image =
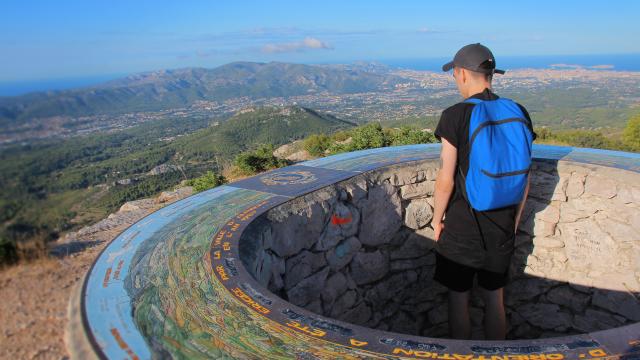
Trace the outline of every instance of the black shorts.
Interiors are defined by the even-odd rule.
[[[474,277],[477,272],[478,276],[478,285],[487,290],[496,290],[505,286],[508,282],[508,271],[502,274],[486,270],[473,268],[453,261],[443,256],[436,252],[436,269],[434,279],[435,280],[451,290],[462,292],[470,290],[473,286]]]

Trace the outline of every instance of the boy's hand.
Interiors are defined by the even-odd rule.
[[[442,221],[432,222],[432,226],[434,230],[435,236],[435,241],[438,241],[440,237],[441,233],[444,228],[444,224]]]

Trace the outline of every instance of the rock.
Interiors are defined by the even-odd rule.
[[[400,246],[405,243],[410,234],[414,233],[414,231],[404,226],[400,228],[400,229],[393,237],[388,244],[391,248],[396,248]]]
[[[119,209],[118,212],[131,212],[143,210],[152,208],[155,204],[155,200],[153,199],[143,199],[139,200],[136,200],[124,203]]]
[[[389,277],[381,281],[365,293],[364,297],[366,301],[372,304],[380,306],[389,300],[392,299],[398,303],[401,299],[397,298],[397,295],[417,280],[417,274],[414,272],[408,271],[389,276]]]
[[[537,236],[533,238],[533,243],[536,247],[540,246],[540,247],[553,249],[562,248],[565,246],[563,241],[557,238],[553,237],[541,237]]]
[[[424,170],[420,170],[416,172],[414,177],[411,178],[411,183],[418,183],[422,182],[426,180],[426,173]]]
[[[305,250],[286,260],[285,265],[286,269],[285,274],[285,289],[290,289],[297,284],[303,279],[314,273],[327,264],[323,253],[315,253]]]
[[[358,230],[358,226],[360,222],[360,215],[358,210],[354,206],[348,205],[338,202],[335,207],[329,221],[315,245],[315,249],[323,251],[332,248],[340,241],[348,237],[356,234]]]
[[[555,206],[531,199],[528,199],[525,205],[522,216],[519,231],[522,231],[530,235],[543,236],[548,236],[553,235],[555,228],[555,223],[557,223],[559,218],[559,211]]]
[[[350,273],[352,278],[356,284],[360,285],[376,281],[383,278],[389,271],[389,258],[379,250],[367,253],[363,252],[358,252],[354,257],[350,264]]]
[[[344,184],[344,188],[348,194],[350,200],[353,204],[357,204],[363,199],[367,198],[367,181],[361,178],[357,178],[357,180],[350,180],[348,183]]]
[[[591,309],[587,309],[584,315],[575,315],[572,327],[581,332],[586,332],[584,333],[614,328],[624,324],[624,318],[598,310]]]
[[[392,172],[389,177],[389,181],[391,185],[396,186],[401,186],[417,182],[418,177],[420,173],[414,169],[404,166],[406,167],[396,167],[388,169],[387,172]]]
[[[341,269],[349,263],[353,258],[356,253],[360,250],[362,246],[356,237],[350,237],[340,243],[334,248],[325,253],[326,259],[332,271],[337,271]]]
[[[523,278],[512,282],[505,287],[505,303],[509,306],[513,306],[523,301],[534,301],[540,295],[546,292],[551,286],[551,282],[538,278]]]
[[[593,296],[592,301],[593,305],[598,306],[620,315],[632,321],[640,321],[640,301],[634,296],[628,292],[624,292],[601,290],[596,290]]]
[[[425,227],[420,229],[415,230],[415,232],[409,237],[416,237],[423,241],[425,241],[428,247],[431,248],[435,247],[436,242],[435,239],[435,233],[433,229],[429,227]]]
[[[567,201],[566,189],[567,187],[569,178],[565,177],[561,177],[553,192],[550,200],[553,201],[558,201],[563,202]]]
[[[570,177],[567,185],[566,194],[569,199],[579,198],[584,192],[584,183],[587,175],[581,173],[573,172]]]
[[[556,187],[558,187],[560,178],[557,174],[551,174],[540,171],[532,171],[530,177],[530,185],[531,183],[529,194],[530,197],[540,199],[544,201],[550,201],[552,198],[555,191],[556,193]]]
[[[394,249],[390,251],[390,260],[405,259],[409,259],[423,256],[427,255],[432,248],[433,248],[435,243],[422,237],[418,235],[410,236],[414,234],[413,231],[406,239],[399,248]]]
[[[297,254],[303,249],[307,249],[314,245],[321,234],[323,230],[325,222],[325,206],[334,207],[329,204],[311,203],[299,204],[304,201],[310,201],[308,197],[303,197],[294,204],[287,203],[287,206],[281,206],[269,211],[268,216],[272,223],[273,238],[278,240],[273,242],[271,247],[275,253],[282,257],[288,257]]]
[[[428,196],[432,196],[434,191],[435,185],[435,181],[425,181],[420,183],[404,185],[400,187],[400,192],[402,200],[410,200],[418,198],[423,198]]]
[[[414,269],[422,267],[426,265],[435,265],[435,255],[430,256],[424,256],[417,258],[411,259],[407,259],[395,260],[390,262],[390,270],[393,272]]]
[[[371,188],[367,199],[360,202],[362,218],[359,237],[362,244],[370,246],[378,246],[387,243],[394,235],[398,230],[402,224],[402,211],[400,199],[395,188],[391,185],[387,184],[382,184]]]
[[[279,147],[273,151],[273,155],[276,157],[280,158],[284,158],[289,155],[296,152],[300,148],[302,144],[302,140],[297,140],[289,144],[285,144]]]
[[[339,272],[334,274],[328,278],[324,289],[321,296],[324,303],[330,306],[337,298],[343,294],[348,290],[347,281],[346,277],[341,273]]]
[[[409,314],[403,311],[398,311],[395,316],[392,317],[389,324],[390,328],[390,331],[398,333],[414,335],[419,335],[421,324],[417,321],[416,317]]]
[[[533,234],[531,234],[537,237],[549,237],[554,235],[555,233],[556,228],[556,224],[540,220],[536,220],[533,229]]]
[[[366,323],[371,317],[372,313],[370,307],[363,302],[361,302],[353,308],[343,313],[338,319],[354,324],[359,325]]]
[[[616,199],[621,202],[625,204],[629,204],[633,203],[637,204],[640,203],[640,188],[633,186],[623,185],[619,185],[619,190]]]
[[[546,330],[553,330],[564,329],[562,331],[566,330],[572,323],[572,315],[568,313],[561,311],[559,306],[554,304],[538,303],[527,303],[517,308],[517,313],[533,325]]]
[[[422,332],[422,336],[437,338],[445,338],[450,335],[449,334],[449,330],[448,323],[445,322],[425,329]]]
[[[554,224],[559,222],[560,216],[560,212],[558,207],[553,203],[551,203],[545,206],[540,203],[535,206],[540,206],[535,214],[535,221],[541,220],[550,223]]]
[[[579,312],[582,313],[587,306],[590,300],[590,296],[572,290],[567,286],[560,286],[550,290],[546,295],[546,298],[552,303],[565,306],[571,309],[575,312]]]
[[[640,229],[638,228],[635,229],[627,224],[608,218],[596,218],[596,221],[599,227],[610,235],[616,242],[620,242],[628,240],[640,240],[640,234],[639,236]]]
[[[597,274],[590,271],[589,275],[592,279],[592,287],[611,291],[626,292],[630,291],[636,293],[640,293],[640,285],[636,276],[632,273],[625,270],[632,267],[631,263],[627,263],[626,266],[620,266],[620,271],[613,271]],[[632,263],[637,265],[637,262]],[[620,255],[626,255],[625,253]]]
[[[424,171],[425,175],[425,180],[429,181],[433,181],[436,180],[438,171],[438,165],[434,162],[431,166],[427,167]]]
[[[605,199],[611,199],[617,195],[617,185],[615,181],[602,177],[592,175],[587,178],[585,184],[585,192],[590,195],[599,197]]]
[[[435,325],[447,322],[448,318],[448,305],[445,303],[439,305],[435,308],[428,312],[427,316],[429,321],[432,325]]]
[[[324,289],[326,279],[330,269],[326,266],[325,268],[299,282],[299,283],[286,292],[289,302],[299,306],[304,306],[314,300],[319,299]]]
[[[272,258],[270,254],[263,251],[260,251],[257,258],[255,272],[256,280],[264,286],[268,285],[268,281],[271,279],[272,273],[272,264],[273,266]]]
[[[329,313],[330,317],[337,318],[355,305],[357,298],[357,292],[354,290],[349,290],[337,299],[329,308],[325,307],[325,314]]]
[[[146,175],[151,176],[161,175],[161,174],[170,172],[179,171],[183,171],[184,167],[180,165],[161,164],[157,166],[156,166],[152,169],[146,173]]]
[[[426,200],[421,199],[417,199],[409,203],[405,210],[405,225],[412,229],[417,229],[422,228],[429,224],[433,216],[433,211],[431,207]]]
[[[560,222],[568,223],[573,222],[582,219],[589,218],[598,209],[594,209],[593,212],[583,211],[578,208],[578,200],[571,200],[567,202],[560,205]],[[584,201],[583,198],[579,200]]]
[[[595,270],[604,269],[610,272],[612,264],[617,264],[617,257],[613,249],[616,249],[616,243],[609,235],[600,229],[594,221],[588,220],[582,220],[572,223],[562,223],[558,226],[565,244],[565,253],[569,260],[569,265],[575,267],[577,270],[586,268]]]
[[[162,204],[175,201],[189,196],[193,194],[193,189],[190,185],[186,187],[179,188],[174,191],[165,191],[161,192],[159,196],[156,198],[156,202]]]
[[[322,303],[320,299],[317,299],[305,306],[305,309],[317,314],[322,315],[323,315]]]
[[[285,157],[285,159],[293,162],[297,162],[309,160],[313,158],[307,150],[301,150],[296,152],[295,152]]]
[[[392,300],[386,303],[382,304],[380,312],[382,318],[388,318],[392,316],[398,311],[400,307],[399,303]]]

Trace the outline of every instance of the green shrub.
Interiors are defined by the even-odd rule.
[[[218,186],[223,184],[227,182],[226,178],[211,171],[207,171],[204,175],[187,181],[187,186],[192,186],[195,192],[201,192]]]
[[[623,142],[626,147],[630,150],[635,151],[640,151],[640,114],[639,114],[632,117],[628,122],[623,132]]]
[[[332,139],[328,136],[324,134],[312,134],[304,140],[303,144],[303,148],[308,151],[310,155],[315,156],[320,156],[324,155],[325,151],[330,147],[332,143]]]
[[[404,126],[399,129],[390,131],[389,133],[390,141],[390,145],[394,146],[403,145],[410,145],[415,144],[432,143],[436,142],[436,138],[432,133],[409,127]]]
[[[275,157],[273,154],[274,149],[273,145],[267,144],[269,145],[262,145],[254,151],[244,152],[235,157],[234,164],[244,175],[251,175],[271,169],[277,168],[288,165],[288,161]]]
[[[350,144],[350,151],[377,148],[386,146],[385,135],[381,126],[378,122],[374,122],[356,128],[351,131],[352,140]]]

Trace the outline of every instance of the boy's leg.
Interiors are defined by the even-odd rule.
[[[473,286],[473,280],[476,273],[476,269],[454,262],[436,252],[436,270],[434,275],[434,279],[448,288],[449,292],[448,299],[448,318],[450,333],[450,337],[458,339],[470,339],[471,332],[470,328],[469,307],[470,290]]]
[[[489,290],[482,288],[485,305],[484,324],[485,340],[504,340],[506,335],[506,318],[503,300],[503,288],[499,288],[495,290]]]
[[[471,339],[471,331],[469,311],[469,305],[470,291],[459,292],[449,289],[448,315],[450,336],[455,339]]]

